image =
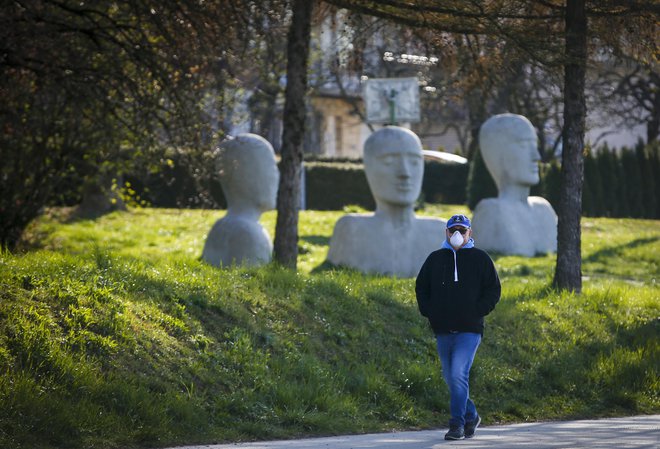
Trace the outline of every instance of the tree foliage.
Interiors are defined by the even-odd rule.
[[[3,100],[0,110],[0,158],[3,162],[0,174],[0,245],[13,248],[27,223],[51,200],[59,185],[67,184],[67,190],[120,174],[138,163],[154,169],[175,158],[201,171],[212,164],[199,162],[226,124],[217,117],[225,117],[232,98],[227,93],[242,69],[246,73],[250,68],[235,62],[254,50],[255,41],[251,39],[261,31],[260,19],[274,15],[283,20],[282,1],[257,2],[248,0],[159,2],[154,0],[81,2],[69,0],[27,0],[7,2],[0,10],[0,39],[3,49],[0,59],[0,90]],[[169,159],[162,151],[167,148],[181,156]]]
[[[660,139],[660,76],[657,65],[649,61],[638,61],[629,56],[622,56],[610,55],[611,60],[602,62],[595,67],[596,74],[592,89],[597,106],[607,111],[609,116],[614,118],[614,126],[630,128],[640,125],[644,125],[646,129],[646,142],[652,142]]]

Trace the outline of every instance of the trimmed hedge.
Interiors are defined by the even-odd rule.
[[[456,204],[466,204],[466,187],[468,178],[469,164],[448,163],[435,161],[426,161],[422,190],[425,202],[429,203]]]
[[[372,211],[375,207],[375,203],[369,188],[362,164],[353,162],[340,163],[320,162],[305,162],[305,188],[306,208],[317,210],[340,210],[349,205],[356,205]]]
[[[372,211],[375,207],[375,202],[371,194],[364,171],[363,164],[358,161],[349,162],[305,162],[306,187],[306,208],[317,210],[340,210],[349,205],[357,205]],[[425,161],[425,170],[422,185],[422,201],[430,203],[463,204],[466,198],[465,188],[467,181],[468,168],[467,164],[446,163],[434,161]]]

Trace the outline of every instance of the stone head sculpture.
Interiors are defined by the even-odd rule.
[[[510,185],[528,188],[540,182],[538,164],[540,157],[538,150],[538,141],[535,129],[525,116],[507,113],[493,116],[482,125],[479,134],[479,140],[482,157],[498,188],[501,195]]]
[[[557,217],[550,203],[542,197],[529,196],[531,186],[539,183],[539,172],[538,163],[540,159],[536,132],[530,121],[521,115],[509,114],[500,114],[490,118],[481,127],[479,137],[481,151],[484,161],[496,184],[499,192],[497,198],[483,198],[475,208],[472,223],[474,238],[478,246],[488,251],[532,257],[537,254],[543,254],[555,251],[557,242],[556,235]]]
[[[412,206],[420,194],[424,168],[421,143],[418,137],[411,131],[402,127],[388,126],[373,133],[366,141],[364,145],[364,164],[366,177],[378,208],[388,205],[402,207]]]
[[[350,267],[366,273],[377,273],[402,277],[412,277],[416,275],[428,254],[441,246],[444,238],[441,230],[446,226],[444,221],[429,217],[417,217],[414,212],[414,204],[420,194],[424,167],[421,140],[411,131],[402,127],[389,126],[373,132],[364,145],[364,168],[368,183],[376,202],[376,211],[372,214],[347,214],[340,218],[335,226],[328,250],[328,261],[335,265]]]
[[[269,142],[260,136],[252,134],[241,134],[234,138],[225,140],[220,146],[217,152],[217,163],[220,174],[220,180],[228,205],[226,215],[215,223],[207,237],[202,254],[202,259],[211,265],[228,267],[234,264],[255,266],[270,262],[272,254],[272,243],[268,234],[258,221],[262,213],[275,207],[279,175],[273,149]]]
[[[279,174],[273,149],[270,143],[262,137],[254,134],[245,133],[224,141],[218,150],[217,164],[219,169],[221,185],[228,204],[228,209],[233,211],[253,209],[262,212],[273,209],[276,203]]]

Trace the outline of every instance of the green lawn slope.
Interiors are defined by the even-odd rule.
[[[131,448],[440,427],[448,420],[448,395],[442,380],[431,332],[415,306],[414,280],[363,275],[349,270],[331,270],[323,264],[333,226],[342,213],[305,211],[300,214],[300,260],[298,273],[271,266],[260,269],[215,269],[198,261],[207,231],[223,211],[140,209],[111,214],[96,220],[68,220],[61,210],[39,219],[31,228],[23,253],[0,255],[0,448]],[[583,219],[583,295],[561,294],[549,289],[555,256],[529,258],[493,256],[503,283],[503,299],[489,318],[485,336],[474,366],[471,393],[486,424],[653,413],[660,413],[660,303],[659,299],[660,221]],[[420,212],[443,217],[466,210],[461,207],[437,207]],[[275,212],[263,216],[262,222],[273,235]]]

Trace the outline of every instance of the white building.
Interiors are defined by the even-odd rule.
[[[341,17],[329,16],[313,29],[312,62],[309,80],[311,91],[306,127],[305,153],[325,158],[348,159],[358,159],[362,157],[362,147],[364,142],[373,131],[382,125],[366,123],[363,82],[367,77],[364,72],[356,74],[349,69],[353,32]],[[426,74],[439,61],[431,56],[414,55],[412,47],[409,53],[396,53],[382,50],[392,47],[402,48],[399,41],[385,30],[377,28],[361,53],[363,70],[378,74],[376,77],[419,76],[419,95],[428,100],[420,123],[397,123],[412,129],[420,137],[425,150],[466,154],[470,135],[468,116],[465,106],[455,103],[447,93],[435,90]],[[614,122],[601,114],[590,112],[587,120],[588,132],[585,141],[595,146],[607,142],[610,147],[632,146],[641,138],[646,137],[643,124],[629,130],[605,125]],[[266,137],[278,151],[281,144],[281,109],[283,105],[281,100],[273,116],[275,120]],[[235,125],[235,132],[248,131],[251,126],[247,120]],[[547,141],[556,140],[559,130],[546,136]],[[244,109],[239,107],[241,115],[245,115]],[[429,95],[436,99],[429,102]]]

